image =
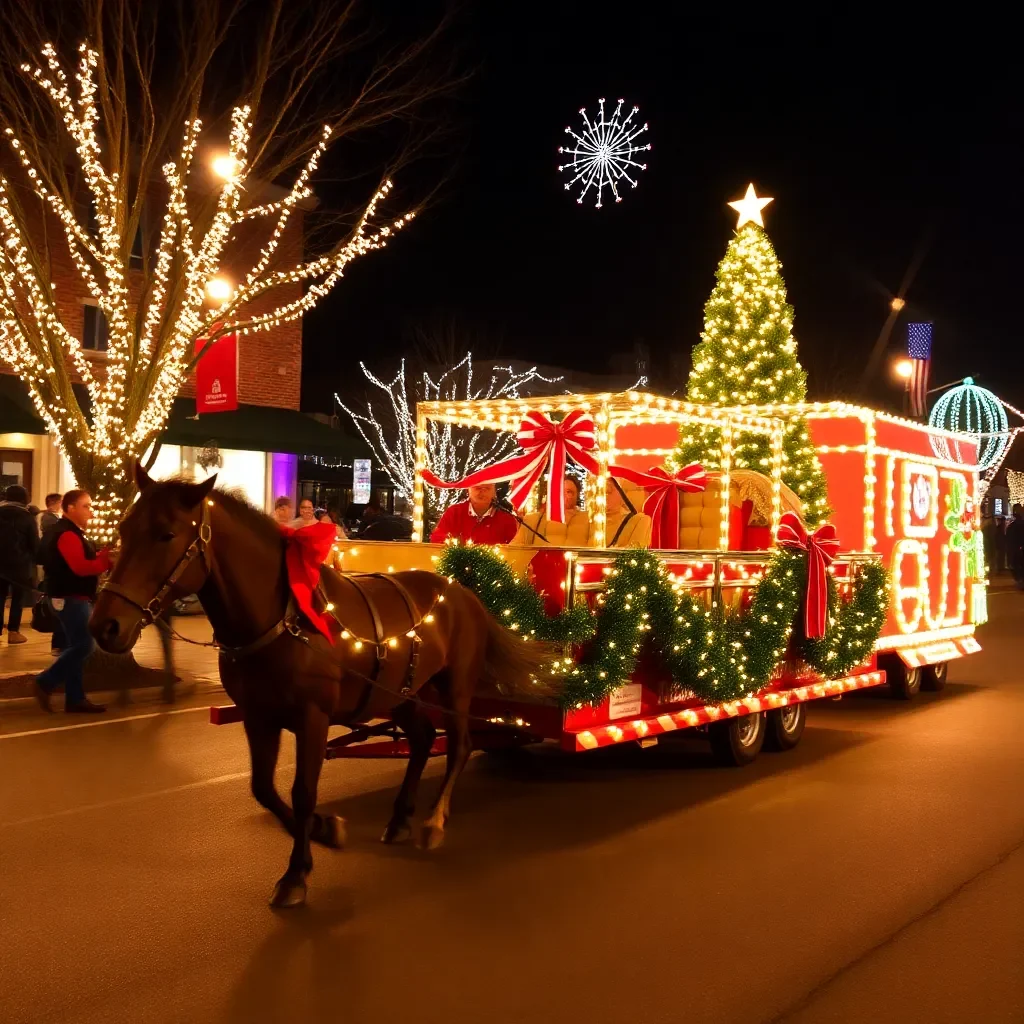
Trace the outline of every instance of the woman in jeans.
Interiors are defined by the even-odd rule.
[[[48,535],[44,559],[51,603],[64,630],[66,646],[55,662],[36,678],[36,696],[42,709],[50,711],[50,694],[62,682],[65,693],[65,711],[69,713],[96,713],[105,711],[105,707],[90,701],[85,696],[83,682],[84,662],[93,649],[93,642],[88,626],[99,576],[110,568],[110,556],[107,550],[97,553],[83,531],[93,516],[91,496],[83,490],[70,490],[62,499],[63,517]]]

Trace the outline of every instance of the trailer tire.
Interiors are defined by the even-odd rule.
[[[948,662],[942,662],[935,664],[926,666],[922,671],[921,689],[926,691],[937,692],[942,691],[946,686],[948,674]]]
[[[922,670],[918,667],[909,667],[897,656],[886,660],[885,666],[887,679],[892,696],[901,700],[910,701],[919,693],[922,683]]]
[[[800,702],[767,712],[764,748],[773,751],[784,751],[793,749],[800,741],[806,722],[806,703]]]
[[[754,761],[764,745],[766,732],[764,713],[751,713],[708,725],[708,734],[713,756],[719,764],[732,767],[742,767]]]

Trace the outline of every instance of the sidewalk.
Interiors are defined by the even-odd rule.
[[[31,697],[33,677],[51,664],[53,659],[50,653],[50,635],[36,632],[23,623],[22,632],[28,639],[28,643],[12,646],[8,644],[6,630],[0,638],[0,699]],[[98,673],[86,665],[86,689],[91,692],[126,687],[132,689],[165,685],[167,677],[163,670],[163,653],[156,626],[144,629],[133,653],[140,670],[134,671],[125,679],[112,682],[109,671]],[[176,672],[184,684],[219,682],[216,651],[211,648],[198,647],[173,639]],[[175,617],[173,627],[184,636],[197,641],[210,641],[212,632],[205,615]]]

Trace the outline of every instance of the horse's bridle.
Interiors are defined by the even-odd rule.
[[[211,530],[209,518],[209,508],[214,502],[204,498],[196,536],[180,557],[168,576],[163,581],[154,597],[143,605],[121,586],[109,581],[103,584],[100,589],[119,597],[133,607],[139,610],[143,616],[143,627],[150,625],[158,619],[164,610],[163,604],[177,582],[197,557],[203,562],[204,568],[209,569],[205,555],[205,549],[211,539]]]

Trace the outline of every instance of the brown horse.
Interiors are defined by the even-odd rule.
[[[391,718],[405,733],[411,750],[406,774],[382,839],[388,844],[409,835],[417,787],[435,738],[435,729],[423,709],[424,702],[442,706],[447,737],[447,769],[438,798],[422,829],[421,844],[430,849],[442,843],[453,788],[472,751],[468,709],[481,681],[529,696],[543,696],[546,684],[536,679],[552,653],[539,644],[525,641],[498,624],[471,591],[430,572],[399,572],[385,577],[355,576],[322,569],[319,594],[322,607],[331,614],[336,640],[333,646],[298,613],[291,598],[285,563],[286,540],[271,519],[230,494],[214,490],[215,477],[200,484],[177,481],[154,482],[137,466],[140,497],[120,525],[120,551],[110,580],[98,595],[90,627],[101,648],[114,653],[131,649],[143,629],[179,597],[197,592],[220,647],[219,668],[224,688],[242,711],[251,758],[251,787],[256,800],[279,819],[295,840],[287,870],[276,885],[271,904],[280,907],[302,904],[312,863],[310,840],[339,848],[345,839],[342,819],[315,813],[318,783],[330,724],[352,725],[375,718]],[[277,793],[273,782],[282,728],[296,735],[296,767],[290,809]]]

